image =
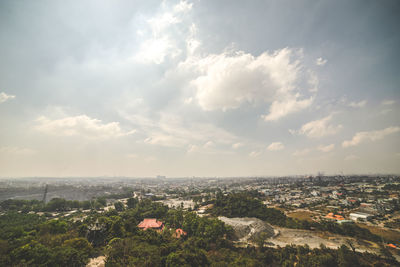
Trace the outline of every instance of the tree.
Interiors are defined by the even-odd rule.
[[[128,208],[132,209],[135,208],[136,208],[136,207],[138,203],[139,202],[137,198],[130,198],[127,200],[127,204]]]
[[[124,206],[122,202],[119,201],[114,203],[115,210],[119,211],[120,212],[124,210]]]

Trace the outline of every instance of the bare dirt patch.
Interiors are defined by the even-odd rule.
[[[87,267],[104,267],[105,265],[105,256],[100,256],[96,258],[91,258],[89,262],[86,266]]]
[[[248,241],[252,240],[262,233],[266,233],[266,237],[270,238],[275,235],[274,229],[267,223],[259,219],[255,218],[236,218],[218,217],[218,219],[222,221],[226,224],[232,226],[239,241]]]

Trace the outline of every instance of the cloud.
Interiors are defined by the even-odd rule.
[[[367,103],[367,101],[365,100],[363,100],[359,102],[351,102],[347,105],[354,108],[360,108],[364,107]]]
[[[335,147],[335,145],[333,144],[329,144],[331,145],[321,146],[323,145],[318,146],[318,148],[317,149],[323,152],[328,152],[332,151]]]
[[[280,142],[274,142],[270,144],[267,148],[267,150],[272,151],[278,151],[284,149],[284,145]]]
[[[320,138],[329,135],[333,135],[337,133],[342,127],[342,125],[333,126],[330,122],[332,118],[332,114],[328,116],[323,118],[319,120],[315,120],[307,123],[303,125],[300,129],[296,131],[294,130],[289,130],[292,134],[296,134],[305,135],[308,137],[313,138]]]
[[[396,101],[394,100],[384,100],[383,102],[382,100],[382,105],[392,105],[396,103]]]
[[[298,97],[293,97],[295,98],[290,98],[283,101],[274,101],[271,106],[269,111],[271,112],[267,115],[263,115],[262,118],[266,121],[275,121],[289,114],[297,112],[302,110],[308,107],[312,104],[314,98],[312,97],[305,99],[299,100]]]
[[[215,146],[214,142],[210,141],[209,141],[202,146],[205,148],[211,148],[215,147]]]
[[[324,66],[327,62],[327,60],[322,58],[323,57],[320,57],[316,59],[315,64],[319,66]]]
[[[0,92],[0,103],[3,103],[7,101],[15,98],[17,96],[13,95],[9,95],[3,92]]]
[[[163,134],[164,133],[155,133],[148,137],[144,140],[144,143],[154,145],[158,145],[168,147],[177,147],[184,146],[187,142],[186,140],[175,136]]]
[[[308,72],[309,76],[309,78],[307,82],[309,86],[310,86],[309,91],[314,93],[318,91],[319,85],[319,80],[317,76],[313,71],[309,70]]]
[[[253,151],[249,153],[249,156],[254,158],[260,156],[261,155],[261,151]]]
[[[200,147],[196,145],[190,145],[187,151],[187,153],[195,153],[200,151]]]
[[[201,147],[204,145],[208,146],[217,145],[230,145],[233,143],[237,143],[238,139],[236,136],[227,131],[212,124],[199,122],[191,120],[185,120],[186,117],[169,111],[163,111],[153,118],[148,114],[133,114],[131,115],[129,111],[120,110],[120,115],[135,125],[138,133],[147,136],[144,140],[145,144],[158,145],[168,147],[185,147],[189,145],[195,145]]]
[[[220,54],[213,54],[202,57],[191,56],[184,62],[180,64],[179,69],[186,72],[193,73],[194,78],[189,82],[195,90],[195,96],[201,108],[206,111],[219,110],[225,111],[238,108],[245,104],[253,105],[267,103],[272,103],[270,110],[270,114],[264,116],[265,120],[276,120],[291,113],[298,111],[307,107],[312,103],[313,97],[305,98],[298,92],[304,88],[300,85],[304,79],[309,79],[311,87],[313,92],[317,91],[318,79],[312,72],[302,71],[305,67],[301,64],[302,56],[302,51],[284,48],[271,53],[265,52],[258,56],[254,56],[243,51],[226,51]]]
[[[80,136],[89,139],[105,139],[118,137],[125,136],[135,133],[135,130],[127,132],[123,131],[120,127],[118,122],[114,122],[103,124],[100,120],[91,118],[86,115],[81,115],[77,116],[67,117],[60,119],[50,119],[44,116],[39,117],[36,121],[36,126],[34,127],[36,130],[46,134],[58,136]]]
[[[359,132],[354,135],[352,139],[353,140],[344,141],[342,144],[343,147],[347,147],[359,145],[361,143],[368,141],[375,141],[380,140],[387,136],[388,135],[400,132],[400,127],[389,127],[382,130],[373,131],[369,131]]]
[[[310,150],[312,149],[306,148],[301,150],[297,150],[291,154],[294,156],[304,156],[310,153],[312,151]]]
[[[193,4],[182,1],[174,6],[170,6],[163,2],[162,7],[162,11],[147,20],[146,23],[150,30],[150,36],[142,42],[138,52],[135,57],[139,62],[148,63],[160,64],[164,62],[166,57],[175,58],[179,56],[182,52],[180,45],[177,41],[181,39],[176,37],[177,31],[172,27],[175,25],[179,25],[184,23],[183,17],[192,9]],[[143,36],[144,32],[141,30],[137,32],[139,37]],[[191,45],[195,44],[194,39]]]
[[[232,144],[232,148],[234,149],[238,149],[244,146],[244,144],[239,142],[237,143]]]
[[[214,142],[210,141],[209,141],[202,145],[194,145],[192,144],[188,146],[188,148],[187,153],[190,154],[196,153],[211,154],[232,154],[232,151],[227,151],[219,149],[218,148]]]

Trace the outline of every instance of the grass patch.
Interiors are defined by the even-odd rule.
[[[312,218],[313,213],[305,211],[295,211],[297,212],[288,213],[287,216],[295,219],[308,221],[311,222],[313,221]]]
[[[369,230],[370,232],[383,238],[386,242],[395,243],[397,244],[400,243],[400,232],[388,229],[384,229],[380,227],[367,225],[366,224],[358,223],[356,224],[361,227]]]

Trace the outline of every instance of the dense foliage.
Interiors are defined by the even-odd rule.
[[[100,209],[106,205],[106,199],[103,197],[95,199],[83,201],[71,200],[66,200],[62,198],[52,198],[49,202],[45,204],[41,201],[35,200],[21,200],[11,199],[0,202],[0,207],[2,210],[9,211],[15,210],[16,211],[28,212],[33,211],[38,212],[40,211],[49,212],[68,211],[74,209]]]
[[[272,208],[267,208],[259,199],[255,198],[247,193],[228,194],[226,197],[220,191],[217,195],[212,213],[216,215],[220,215],[230,217],[255,217],[268,222],[275,225],[285,226],[287,217],[280,211],[276,209]]]
[[[93,250],[91,245],[86,238],[79,237],[77,233],[72,229],[70,224],[62,220],[45,220],[37,215],[10,212],[0,217],[0,266],[83,266],[87,261]]]
[[[62,218],[48,219],[44,216],[12,211],[6,211],[0,218],[0,266],[85,266],[91,256],[106,255],[106,266],[395,266],[396,262],[389,255],[385,258],[372,254],[355,252],[344,246],[337,250],[324,248],[312,249],[306,246],[287,246],[283,248],[265,247],[261,241],[258,246],[237,247],[233,240],[233,229],[214,217],[200,217],[194,213],[180,209],[170,209],[160,203],[147,199],[141,200],[131,198],[127,202],[127,207],[121,204],[116,204],[114,209],[104,212],[92,212],[78,215],[73,219]],[[236,216],[245,215],[261,218],[275,224],[286,224],[291,221],[281,211],[267,208],[253,196],[236,195],[232,196],[219,196],[215,212],[222,213],[227,216]],[[145,218],[156,218],[166,224],[164,230],[159,232],[152,230],[141,231],[136,225]],[[175,228],[182,228],[188,235],[178,238],[175,234]],[[66,202],[57,200],[61,204]],[[58,211],[60,206],[56,205]]]

